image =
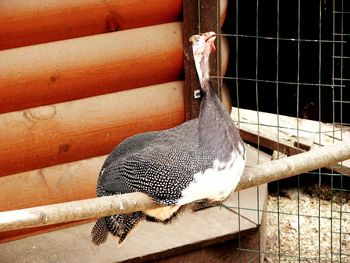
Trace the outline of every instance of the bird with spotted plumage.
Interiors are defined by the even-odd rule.
[[[199,201],[220,202],[226,199],[238,184],[245,165],[246,152],[244,143],[240,137],[239,132],[229,114],[225,109],[217,95],[211,88],[209,76],[209,55],[215,47],[214,42],[217,34],[210,32],[190,37],[196,69],[202,92],[202,98],[199,117],[167,130],[150,132],[135,135],[125,140],[116,147],[106,159],[100,172],[97,184],[97,197],[135,192],[143,192],[152,198],[154,202],[164,205],[164,207],[135,212],[128,214],[120,214],[99,218],[92,230],[92,241],[96,246],[105,242],[109,233],[117,237],[120,244],[140,220],[148,220],[165,223],[170,221],[182,206]]]

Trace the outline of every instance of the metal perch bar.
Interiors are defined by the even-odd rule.
[[[0,231],[4,231],[24,228],[41,226],[105,216],[116,214],[120,214],[160,207],[160,205],[156,204],[146,195],[142,193],[130,193],[121,195],[102,197],[64,203],[10,211],[0,213]],[[282,179],[330,165],[345,160],[350,159],[350,143],[342,143],[333,145],[277,160],[266,163],[246,169],[236,190],[241,190]]]

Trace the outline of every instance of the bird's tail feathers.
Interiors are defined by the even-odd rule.
[[[130,214],[120,215],[116,215],[100,218],[98,219],[93,228],[91,233],[92,241],[95,245],[99,245],[103,243],[107,240],[108,231],[113,235],[119,238],[119,243],[122,243],[124,241],[128,234],[134,227],[138,222],[145,218],[145,215],[141,212],[134,212]]]
[[[107,227],[105,218],[99,218],[95,224],[91,232],[91,240],[93,244],[98,245],[102,244],[102,243],[106,242],[108,234],[108,229]]]
[[[128,234],[134,227],[138,222],[145,218],[145,215],[141,212],[134,212],[130,214],[116,215],[115,215],[108,217],[106,217],[106,225],[108,230],[115,236],[119,238],[119,243],[121,243],[124,241]]]

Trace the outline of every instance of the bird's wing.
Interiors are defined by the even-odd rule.
[[[164,131],[154,131],[150,132],[147,132],[139,134],[137,134],[126,139],[116,146],[106,159],[102,167],[102,169],[103,169],[109,165],[109,164],[134,153],[149,145],[154,140],[161,136],[162,132]]]
[[[140,154],[136,154],[127,158],[121,163],[114,163],[105,169],[105,179],[103,183],[103,189],[108,193],[113,193],[117,194],[131,192],[142,192],[147,194],[153,198],[156,202],[169,205],[174,204],[181,196],[182,190],[186,188],[193,178],[193,174],[200,169],[194,169],[194,165],[184,165],[184,162],[190,162],[187,160],[182,160],[181,158],[164,160],[164,157],[167,152],[169,157],[174,154],[168,151],[162,151],[163,156],[161,157],[158,153],[156,156],[149,152],[146,158]]]
[[[122,186],[118,187],[120,191],[117,189],[111,193],[106,192],[102,185],[105,180],[105,176],[111,176],[106,172],[106,168],[113,164],[117,164],[122,163],[125,158],[134,154],[142,149],[148,145],[151,144],[153,140],[157,139],[163,132],[156,131],[152,132],[148,132],[140,134],[135,135],[126,139],[116,146],[106,159],[102,167],[98,178],[97,187],[97,195],[98,197],[115,194],[126,193],[121,190],[129,191],[129,189],[122,188]]]
[[[214,158],[209,151],[199,145],[197,131],[193,126],[197,125],[197,121],[192,123],[183,125],[160,135],[146,146],[132,153],[127,154],[123,158],[119,158],[109,164],[103,171],[103,175],[99,187],[105,191],[103,195],[110,194],[118,194],[130,192],[144,192],[153,198],[156,202],[170,205],[175,203],[181,196],[182,191],[188,186],[193,179],[193,175],[199,171],[203,171],[211,165]]]

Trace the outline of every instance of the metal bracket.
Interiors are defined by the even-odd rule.
[[[198,99],[201,98],[201,90],[200,89],[196,89],[195,91],[194,89],[194,99]]]

